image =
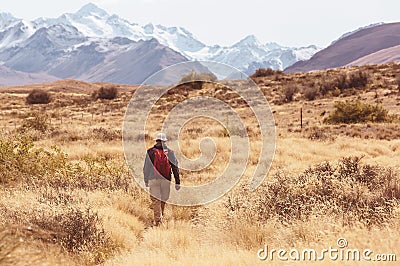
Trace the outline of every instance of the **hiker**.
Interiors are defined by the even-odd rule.
[[[165,203],[168,199],[170,194],[171,176],[171,170],[174,175],[175,181],[175,189],[180,190],[180,180],[178,163],[173,151],[166,146],[167,137],[165,133],[158,133],[155,139],[156,143],[153,147],[147,150],[147,152],[143,170],[145,186],[149,187],[151,200],[152,200],[152,206],[154,213],[154,225],[158,226],[161,222],[165,207]]]

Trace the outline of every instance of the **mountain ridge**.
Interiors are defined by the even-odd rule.
[[[40,62],[47,59],[48,63],[43,62],[43,65],[53,64],[57,51],[61,58],[70,56],[67,51],[75,53],[79,46],[83,46],[90,42],[96,43],[117,38],[126,38],[136,42],[142,40],[146,41],[154,38],[161,44],[181,54],[188,60],[199,60],[216,61],[231,65],[249,74],[253,71],[252,66],[256,64],[261,66],[282,69],[299,60],[310,58],[319,48],[312,46],[304,48],[295,48],[285,47],[275,43],[261,44],[254,35],[249,35],[230,46],[206,45],[200,41],[191,33],[183,27],[168,27],[149,23],[143,26],[131,22],[114,14],[110,14],[93,3],[88,3],[74,13],[65,13],[56,18],[39,18],[29,21],[17,18],[9,13],[0,13],[0,63],[17,71],[26,71],[34,74],[36,70],[44,71],[43,66],[40,70],[33,67],[22,66],[22,56],[16,59],[7,60],[24,49],[27,41],[39,31],[44,31],[56,27],[69,31],[76,28],[76,34],[82,34],[80,42],[70,43],[69,47],[65,47],[54,52],[43,53],[37,50],[33,57]],[[50,46],[58,46],[44,38],[42,46],[45,42]],[[53,34],[64,35],[57,31]],[[29,54],[28,62],[33,54]],[[95,57],[92,61],[98,61]],[[65,74],[59,77],[65,78]],[[122,44],[121,50],[125,49]],[[82,73],[83,77],[87,73]]]

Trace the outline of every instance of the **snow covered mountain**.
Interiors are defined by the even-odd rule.
[[[253,67],[255,64],[264,67],[270,67],[276,69],[283,69],[300,60],[306,60],[321,49],[314,46],[302,48],[296,48],[284,47],[274,43],[261,44],[252,34],[237,43],[229,47],[216,46],[208,46],[195,38],[192,34],[182,27],[167,27],[160,25],[149,24],[142,26],[130,22],[115,15],[109,15],[107,12],[93,4],[89,3],[73,14],[65,14],[56,19],[39,19],[34,22],[35,25],[48,26],[61,23],[73,26],[86,36],[91,37],[104,38],[125,37],[135,41],[144,40],[149,40],[154,38],[164,45],[180,53],[189,59],[194,60],[208,60],[220,62],[228,64],[248,73],[253,73]]]
[[[110,80],[118,82],[118,74],[111,79],[98,74],[100,70],[115,74],[115,70],[106,69],[102,66],[112,58],[116,60],[122,60],[121,54],[135,56],[133,52],[127,53],[128,49],[134,51],[139,42],[141,46],[158,47],[159,51],[165,51],[162,56],[155,51],[153,59],[149,50],[145,49],[149,60],[157,67],[146,71],[141,71],[142,74],[158,70],[159,66],[189,60],[209,60],[229,64],[249,74],[253,73],[258,67],[270,67],[276,69],[283,69],[300,60],[306,60],[321,49],[314,46],[299,48],[284,47],[274,43],[261,44],[252,34],[229,47],[223,47],[218,45],[208,46],[198,40],[189,32],[181,27],[167,27],[160,25],[147,24],[143,26],[126,20],[116,15],[110,15],[104,10],[89,2],[75,13],[66,13],[57,18],[39,18],[33,21],[27,21],[19,19],[8,13],[0,13],[0,64],[11,70],[30,73],[43,73],[60,78],[89,78],[96,81]],[[117,62],[113,64],[105,64],[111,67],[123,68],[124,66]],[[145,77],[140,75],[131,81],[139,82]],[[164,50],[158,45],[166,46],[175,52]],[[163,63],[158,63],[153,60],[161,60],[162,57]],[[126,78],[119,82],[129,82]],[[182,55],[177,57],[176,52]],[[155,39],[158,44],[154,44]]]

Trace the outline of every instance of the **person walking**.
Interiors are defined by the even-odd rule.
[[[175,181],[175,189],[180,190],[180,177],[178,165],[178,162],[174,154],[173,150],[169,149],[166,145],[167,138],[165,133],[158,133],[155,139],[156,143],[152,148],[148,149],[145,160],[143,170],[145,187],[149,187],[154,215],[154,225],[157,226],[161,224],[166,202],[168,200],[170,193],[171,178],[173,173]]]

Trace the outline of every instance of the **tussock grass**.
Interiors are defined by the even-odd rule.
[[[392,114],[399,113],[396,77],[397,65],[360,67],[360,73],[368,75],[367,84],[354,88],[332,88],[323,95],[322,86],[345,76],[345,82],[357,81],[357,69],[341,69],[289,75],[268,70],[266,74],[255,78],[271,103],[277,125],[277,149],[271,169],[262,186],[252,193],[246,190],[246,183],[251,177],[257,165],[262,144],[257,139],[260,133],[254,117],[242,100],[225,86],[212,87],[210,83],[204,83],[201,89],[194,90],[184,86],[170,91],[157,104],[154,116],[150,117],[144,136],[149,147],[153,144],[152,137],[161,127],[159,123],[173,106],[187,97],[202,95],[214,96],[233,106],[245,123],[251,142],[251,150],[244,176],[239,185],[218,201],[196,207],[167,206],[163,226],[151,228],[152,215],[149,196],[133,181],[125,163],[120,138],[120,129],[127,104],[134,89],[117,85],[119,93],[116,99],[92,101],[91,92],[109,85],[80,83],[70,81],[52,83],[42,87],[52,93],[52,101],[46,105],[26,105],[25,96],[35,85],[28,88],[5,88],[0,98],[5,104],[1,106],[0,123],[0,260],[6,258],[11,265],[142,265],[252,265],[266,264],[257,258],[256,252],[266,244],[273,248],[327,248],[335,245],[337,238],[343,237],[347,239],[351,248],[370,248],[377,252],[394,253],[400,245],[399,202],[399,174],[400,143],[397,123],[380,123],[324,125],[322,120],[334,110],[333,97],[381,105]],[[231,151],[229,137],[223,127],[206,120],[193,120],[185,125],[179,139],[183,156],[194,159],[201,155],[201,138],[212,137],[219,155],[211,162],[209,168],[196,172],[182,171],[182,184],[197,185],[213,181],[225,168]],[[291,102],[283,100],[285,87],[297,86]],[[299,108],[303,108],[303,130],[299,126]],[[223,122],[233,131],[237,130],[228,117]],[[46,116],[46,120],[35,119],[36,113]],[[287,265],[276,261],[277,265]]]
[[[384,224],[394,217],[395,211],[400,202],[400,177],[393,169],[361,164],[361,157],[347,157],[342,159],[335,165],[328,162],[309,168],[299,175],[293,177],[284,173],[276,173],[269,182],[261,187],[257,197],[250,196],[249,192],[243,187],[239,193],[228,198],[226,206],[232,216],[238,216],[239,220],[248,220],[262,224],[271,219],[276,219],[286,224],[298,220],[303,221],[308,220],[311,215],[330,215],[336,217],[344,226],[355,222],[362,223],[367,226]]]

